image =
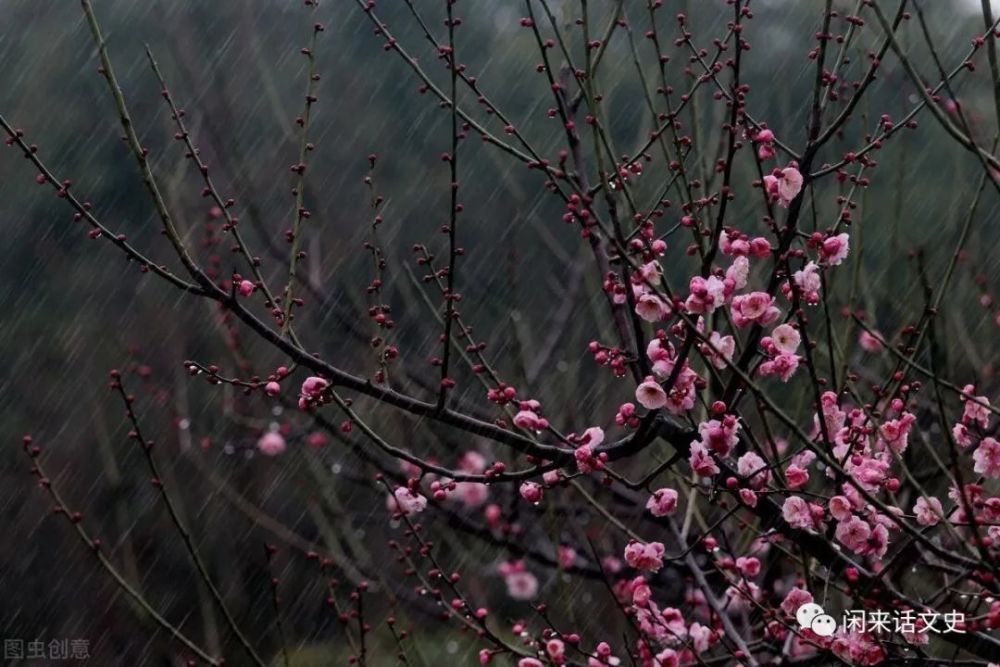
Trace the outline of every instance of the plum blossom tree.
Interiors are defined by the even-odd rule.
[[[434,70],[382,20],[375,0],[305,5],[310,21],[303,103],[292,124],[299,149],[290,167],[288,228],[263,233],[287,241],[280,263],[256,256],[240,208],[201,157],[197,135],[151,53],[146,55],[185,157],[200,177],[213,222],[234,249],[231,272],[209,264],[182,212],[172,210],[114,62],[126,58],[102,32],[92,0],[81,0],[104,82],[172,259],[164,263],[117,231],[114,211],[100,210],[53,170],[28,129],[0,117],[10,154],[20,154],[109,256],[124,254],[144,281],[162,281],[188,302],[209,302],[253,347],[228,338],[229,361],[176,360],[190,375],[265,416],[281,407],[280,426],[255,429],[255,446],[277,470],[295,451],[345,449],[362,471],[354,481],[380,518],[363,539],[389,557],[366,563],[326,548],[305,553],[296,566],[354,581],[328,593],[355,665],[420,664],[414,638],[439,632],[473,638],[479,664],[675,667],[679,665],[986,664],[1000,656],[1000,443],[989,389],[955,376],[939,362],[941,309],[954,289],[958,259],[1000,190],[998,22],[985,0],[980,29],[960,48],[940,48],[917,0],[815,3],[814,47],[807,53],[808,79],[761,91],[745,83],[748,62],[760,50],[751,0],[713,1],[711,31],[698,32],[667,2],[525,1],[519,23],[537,59],[534,81],[522,82],[537,100],[523,109],[499,108],[488,77],[464,66],[463,17],[472,3],[403,1],[441,67]],[[370,225],[371,272],[358,288],[368,303],[350,326],[333,331],[311,320],[308,241],[322,208],[306,190],[318,136],[323,68],[347,66],[323,51],[324,22],[352,11],[373,31],[372,47],[399,61],[448,123],[440,157],[448,208],[437,213],[442,238],[414,246],[416,299],[393,296],[406,278],[389,267],[400,258],[379,235],[387,223],[384,197],[375,189],[380,155],[367,155]],[[558,207],[585,255],[568,262],[591,275],[600,307],[592,322],[574,313],[526,325],[558,348],[568,319],[593,340],[577,349],[593,372],[587,390],[603,398],[581,415],[578,390],[565,391],[549,353],[532,368],[476,332],[504,326],[462,297],[469,265],[478,261],[472,215],[485,203],[466,198],[484,149],[531,172],[539,192]],[[911,320],[874,322],[876,296],[858,288],[864,225],[880,223],[857,213],[860,197],[895,197],[879,155],[903,132],[944,131],[958,157],[974,164],[979,175],[942,274],[920,273],[924,292]],[[203,556],[157,467],[164,453],[143,435],[128,372],[111,375],[175,528],[232,637],[213,650],[188,627],[169,620],[120,574],[120,566],[45,475],[44,424],[22,442],[37,481],[105,570],[193,664],[268,664],[271,653],[290,664],[278,578],[270,579],[279,638],[248,633]],[[829,613],[855,609],[964,619],[938,634],[926,619],[918,629],[897,632],[841,626],[829,637],[797,624],[796,609],[820,601]],[[616,101],[627,89],[653,128],[636,143],[615,128]],[[868,103],[890,72],[918,92],[895,117]],[[993,120],[974,119],[959,102],[959,86],[990,91]],[[634,58],[633,86],[614,87],[606,63],[623,48]],[[773,95],[802,112],[772,119],[758,115]],[[435,346],[428,362],[405,330],[418,329]],[[596,621],[579,612],[599,595],[609,613]],[[315,340],[337,336],[338,354],[315,354]],[[468,545],[482,542],[495,551],[491,561]],[[536,137],[543,131],[560,141],[554,151]],[[389,637],[391,649],[378,654],[376,637]]]

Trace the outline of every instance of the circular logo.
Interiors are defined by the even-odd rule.
[[[818,616],[825,614],[821,606],[815,603],[811,602],[801,605],[796,612],[796,619],[800,627],[805,628],[810,628],[814,619]]]
[[[821,637],[829,637],[836,633],[837,625],[836,620],[831,616],[824,613],[815,617],[809,627],[817,635]]]

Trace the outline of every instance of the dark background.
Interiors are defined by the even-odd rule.
[[[366,467],[339,442],[316,454],[302,442],[310,428],[258,396],[249,399],[188,377],[181,362],[191,358],[236,372],[219,312],[139,272],[106,243],[90,240],[65,203],[35,184],[30,165],[11,149],[0,153],[0,600],[0,634],[7,638],[88,638],[95,664],[170,664],[181,652],[136,614],[63,521],[49,517],[50,503],[30,476],[19,438],[29,431],[47,451],[46,469],[122,570],[166,616],[211,647],[226,635],[151,487],[143,458],[127,440],[120,402],[107,389],[107,371],[113,366],[142,372],[127,379],[176,496],[224,594],[266,656],[277,650],[263,552],[264,541],[278,542],[287,630],[300,664],[330,664],[343,648],[336,617],[324,606],[325,580],[288,540],[340,552],[347,569],[376,582],[376,621],[388,613],[389,591],[405,598],[410,585],[377,581],[398,568],[388,557],[385,504]],[[379,239],[388,256],[387,291],[399,324],[394,335],[403,355],[396,386],[424,396],[437,377],[426,361],[436,351],[439,326],[406,267],[422,275],[410,249],[417,242],[443,250],[448,174],[438,156],[449,149],[449,118],[395,53],[386,53],[362,11],[350,0],[324,1],[312,16],[296,2],[98,2],[96,7],[118,75],[174,216],[201,260],[218,251],[222,273],[243,267],[225,248],[200,248],[209,205],[179,143],[142,49],[150,45],[223,194],[237,198],[241,226],[274,283],[280,285],[292,208],[289,166],[297,160],[293,120],[301,111],[306,71],[301,49],[316,19],[327,24],[316,51],[322,78],[311,135],[316,144],[307,179],[306,271],[314,288],[299,322],[308,345],[342,368],[366,376],[374,371],[365,290],[372,268],[363,246],[371,216],[364,184],[368,153],[379,153],[375,189],[388,199]],[[565,431],[605,424],[633,390],[590,362],[586,342],[613,339],[592,259],[576,228],[561,223],[562,205],[542,189],[540,176],[472,135],[461,147],[463,314],[487,342],[500,375],[540,401]],[[96,215],[160,261],[176,265],[127,150],[78,3],[6,0],[0,20],[0,113],[25,131],[51,169],[94,205]],[[942,274],[981,172],[977,160],[953,146],[926,112],[917,131],[901,132],[878,155],[873,188],[857,196],[851,260],[836,273],[834,295],[863,309],[889,335],[918,314],[923,304],[910,249],[921,249],[931,279]],[[539,150],[552,158],[563,142],[559,123],[544,116],[551,101],[531,32],[517,26],[524,5],[508,0],[462,0],[458,57]],[[748,109],[792,146],[802,147],[814,68],[808,58],[822,2],[760,1],[745,36],[753,45],[743,72],[752,89]],[[997,276],[997,202],[991,192],[981,206],[943,316],[949,376],[992,386],[996,353],[992,306],[978,303]],[[615,143],[630,154],[653,128],[627,42],[619,36],[609,49],[601,80]],[[428,521],[471,590],[509,619],[527,614],[526,605],[505,601],[496,547]],[[862,144],[881,113],[901,118],[920,98],[892,57],[842,138],[831,143],[821,162]],[[395,444],[454,463],[460,452],[485,445],[362,401],[363,412]],[[946,68],[959,62],[982,23],[974,3],[924,2]],[[611,603],[600,586],[581,587],[552,572],[540,575],[544,597],[581,628],[596,627]],[[658,19],[670,42],[676,35],[673,13],[688,10],[696,42],[707,48],[724,30],[731,10],[715,1],[668,4]],[[404,618],[421,628],[417,636],[425,657],[455,655],[468,665],[479,644],[467,634],[445,633],[417,603]],[[448,77],[401,1],[382,1],[378,13],[440,86]],[[956,91],[987,145],[994,122],[988,71],[980,55],[976,72],[958,77]],[[723,110],[705,86],[684,121],[701,127],[699,159],[711,167]],[[761,202],[749,186],[754,174],[743,163],[728,223],[761,234]],[[290,427],[288,452],[274,460],[254,454],[254,441],[272,422]],[[840,186],[828,178],[817,190],[815,218],[806,217],[807,230],[832,225]],[[646,13],[628,9],[646,75],[654,81]],[[695,269],[678,237],[663,265],[676,285]],[[556,544],[567,529],[556,516],[539,513],[526,519],[531,529]],[[462,369],[458,395],[478,412],[490,414],[480,386]],[[686,53],[670,44],[670,84],[687,89]],[[439,40],[444,38],[443,2],[415,2]],[[635,185],[644,202],[662,187],[662,158]],[[245,348],[263,373],[283,361],[248,336]],[[935,72],[913,24],[903,33],[928,79]],[[458,99],[499,135],[501,124],[481,113],[465,89]],[[390,662],[389,634],[375,637]],[[595,3],[594,16],[606,17],[610,3]],[[854,335],[843,322],[843,344],[854,346]],[[801,396],[787,395],[790,410],[802,406]],[[493,494],[510,505],[510,489]],[[860,44],[875,47],[870,30]],[[606,538],[595,521],[592,537]]]

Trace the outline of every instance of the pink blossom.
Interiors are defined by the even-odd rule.
[[[301,393],[305,396],[312,398],[318,397],[329,385],[328,381],[323,378],[315,376],[310,376],[304,380],[301,389]]]
[[[638,276],[644,281],[655,286],[660,283],[662,276],[662,268],[658,262],[654,260],[646,263],[640,266],[638,272]]]
[[[612,655],[611,647],[607,643],[602,641],[597,646],[594,654],[588,658],[588,667],[614,667],[621,664],[620,660],[616,657]]]
[[[734,415],[726,415],[720,420],[713,419],[699,424],[698,429],[702,444],[708,449],[723,457],[727,457],[738,442],[739,421]]]
[[[844,496],[839,495],[831,497],[828,503],[828,508],[831,516],[838,521],[846,521],[852,514],[852,505],[848,498]]]
[[[791,164],[783,169],[776,169],[770,174],[764,176],[763,182],[765,190],[771,199],[786,207],[791,203],[800,192],[803,184],[803,177],[795,165]]]
[[[689,461],[692,469],[698,475],[704,477],[710,477],[719,473],[720,469],[711,456],[708,449],[700,441],[696,441],[691,444]]]
[[[455,497],[467,507],[472,508],[478,507],[485,503],[489,496],[489,487],[484,484],[476,482],[458,482],[455,486],[454,493]]]
[[[603,469],[603,459],[594,456],[592,449],[589,445],[581,445],[574,450],[574,457],[579,471],[584,474],[588,474],[592,472],[596,469]]]
[[[973,454],[975,472],[989,478],[993,479],[1000,478],[1000,442],[991,437],[987,437],[982,440],[980,444]]]
[[[735,340],[733,336],[729,335],[723,336],[717,331],[712,331],[709,337],[709,344],[701,344],[700,348],[714,366],[720,369],[725,368],[732,359],[735,349]]]
[[[830,647],[831,651],[849,664],[858,665],[877,665],[885,659],[884,650],[874,641],[867,636],[856,633],[852,633],[835,637]]]
[[[819,266],[814,262],[810,261],[800,270],[793,273],[793,280],[802,300],[811,305],[817,305],[820,299],[819,294],[822,284]],[[784,289],[786,297],[791,298],[791,288]]]
[[[794,464],[788,466],[785,472],[786,480],[789,488],[794,489],[800,488],[808,483],[809,479],[808,471]]]
[[[406,487],[401,486],[395,489],[393,496],[394,502],[389,503],[391,510],[400,512],[405,515],[413,515],[421,512],[426,508],[427,500],[424,496],[417,492],[413,491]]]
[[[755,491],[745,488],[741,488],[739,491],[739,496],[742,503],[748,507],[753,508],[757,506],[757,495]]]
[[[543,494],[542,487],[538,484],[534,482],[523,482],[519,488],[520,495],[528,502],[535,504],[540,502]]]
[[[652,362],[666,361],[671,359],[672,355],[672,348],[669,343],[665,344],[658,336],[649,342],[646,349],[647,358]]]
[[[668,648],[656,654],[655,658],[654,667],[678,667],[680,664],[680,658],[676,651]]]
[[[810,592],[798,587],[793,587],[786,595],[780,606],[783,611],[790,616],[794,616],[799,607],[805,604],[811,603],[815,600]]]
[[[545,642],[545,646],[546,652],[550,658],[558,664],[562,663],[564,659],[565,649],[565,645],[563,641],[557,638],[551,638]]]
[[[308,435],[306,439],[307,444],[314,449],[321,449],[327,445],[329,441],[327,434],[321,431],[314,431]]]
[[[801,335],[795,328],[788,324],[781,324],[774,328],[770,336],[772,342],[779,352],[787,354],[794,354],[796,351],[801,341]]]
[[[565,545],[560,545],[558,551],[558,559],[560,567],[565,569],[573,567],[576,565],[577,557],[577,553],[571,546]]]
[[[636,399],[646,409],[653,410],[661,408],[665,406],[667,402],[667,395],[663,388],[656,382],[652,376],[648,376],[643,383],[638,386],[635,393]]]
[[[971,433],[965,424],[957,423],[952,430],[952,434],[957,444],[963,448],[967,448],[973,444],[973,438]]]
[[[521,659],[517,662],[518,667],[544,667],[544,664],[539,660],[534,658],[526,657]]]
[[[787,204],[791,202],[800,192],[803,184],[803,178],[796,166],[791,165],[781,170],[778,186],[779,197]]]
[[[826,238],[822,243],[820,247],[820,262],[825,265],[830,266],[836,266],[841,264],[848,254],[849,248],[849,236],[846,232]]]
[[[991,416],[989,408],[989,400],[984,396],[975,396],[974,399],[964,399],[964,409],[962,421],[966,425],[977,424],[983,429],[989,428]],[[963,387],[963,393],[967,395],[974,395],[974,386],[970,384]]]
[[[638,576],[632,582],[632,598],[633,604],[640,606],[644,606],[652,599],[652,591],[643,576]]]
[[[750,451],[743,454],[737,461],[737,472],[748,481],[752,489],[761,490],[766,487],[770,479],[770,473],[767,465],[763,458],[754,452]]]
[[[240,294],[244,297],[248,297],[254,292],[255,288],[254,283],[248,280],[241,280],[238,285],[238,290]]]
[[[759,131],[755,136],[754,134],[753,141],[756,143],[769,143],[774,142],[775,136],[772,130],[765,128]]]
[[[880,446],[891,448],[893,452],[900,455],[904,452],[908,446],[908,436],[912,426],[916,422],[916,418],[912,413],[904,412],[898,419],[886,421],[883,425],[879,427]]]
[[[750,242],[750,251],[753,256],[759,258],[765,258],[770,256],[772,250],[770,242],[766,237],[755,237]]]
[[[692,277],[689,283],[689,295],[685,303],[685,309],[691,314],[709,314],[724,303],[726,298],[726,290],[725,283],[715,275],[705,278],[698,276]]]
[[[888,528],[884,523],[892,521],[885,517],[885,521],[874,526],[871,536],[868,541],[867,550],[867,554],[876,559],[880,559],[884,557],[888,549],[889,537]]]
[[[757,576],[761,569],[761,564],[759,559],[755,557],[742,557],[742,556],[736,559],[736,568],[746,577],[751,578]]]
[[[929,526],[937,524],[944,514],[941,502],[937,498],[920,496],[913,507],[913,512],[916,516],[916,520],[920,525]]]
[[[772,359],[761,363],[758,369],[758,374],[763,377],[776,376],[780,378],[783,382],[787,382],[798,368],[800,361],[800,356],[792,354],[779,354]]]
[[[604,442],[605,434],[602,428],[594,426],[587,429],[584,432],[581,436],[581,443],[587,445],[592,448],[595,448],[599,446]]]
[[[766,293],[760,291],[734,297],[732,304],[732,312],[734,324],[739,327],[744,327],[751,323],[757,323],[761,325],[767,325],[775,321],[780,315],[780,311],[774,305],[774,297]]]
[[[522,409],[517,413],[513,419],[514,424],[519,428],[538,431],[543,430],[548,427],[548,422],[537,415],[534,411],[527,409]]]
[[[868,547],[868,540],[872,534],[871,526],[858,516],[853,516],[846,520],[839,522],[836,528],[835,535],[836,539],[854,552],[862,554],[866,552]]]
[[[704,626],[697,622],[693,622],[688,631],[688,635],[691,640],[694,651],[699,654],[707,651],[711,646],[714,635],[711,628]]]
[[[863,456],[857,464],[852,461],[848,461],[845,467],[849,473],[862,488],[869,492],[875,492],[886,478],[889,468],[889,463],[885,461],[867,456]]]
[[[625,560],[632,568],[654,572],[658,571],[663,566],[664,545],[659,542],[644,543],[633,541],[626,546],[624,553]]]
[[[866,330],[862,330],[859,335],[858,341],[861,348],[865,351],[871,353],[875,353],[879,352],[883,349],[883,345],[880,339],[881,335],[877,336]]]
[[[265,393],[269,396],[275,396],[279,394],[281,389],[280,384],[274,381],[269,381],[265,386]]]
[[[796,496],[791,496],[785,500],[782,510],[784,520],[790,525],[795,528],[804,529],[812,529],[814,526],[814,521],[811,509],[808,503],[800,497]]]
[[[282,453],[286,450],[286,442],[280,433],[273,431],[268,431],[261,436],[257,443],[258,450],[263,454],[269,456],[276,456]]]
[[[463,472],[470,474],[479,474],[483,473],[487,466],[486,458],[479,452],[474,450],[468,450],[462,454],[458,461],[457,468]]]
[[[736,257],[745,256],[750,252],[750,244],[746,235],[734,229],[726,229],[721,235],[719,239],[719,248],[723,254]]]
[[[661,488],[654,492],[647,501],[646,507],[654,516],[659,517],[667,516],[672,514],[676,511],[678,502],[678,495],[677,491],[671,488]]]
[[[536,576],[524,569],[519,569],[511,572],[504,576],[504,580],[507,588],[508,595],[515,600],[530,600],[537,596],[539,586]]]
[[[305,379],[301,385],[299,403],[300,409],[307,409],[310,405],[321,402],[330,383],[326,379],[316,376],[310,376]]]
[[[672,311],[671,307],[665,301],[655,294],[647,293],[640,296],[637,300],[635,308],[636,313],[644,320],[648,322],[655,322],[667,319],[670,315]]]
[[[726,270],[726,280],[732,282],[732,290],[739,290],[744,288],[747,284],[749,277],[749,260],[744,256],[739,256],[734,260],[732,265]]]

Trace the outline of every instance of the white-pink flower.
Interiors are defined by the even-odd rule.
[[[985,437],[972,455],[975,462],[974,471],[977,473],[993,479],[1000,478],[1000,442],[991,437]]]
[[[864,554],[868,549],[868,541],[872,534],[871,526],[865,521],[859,517],[852,516],[846,520],[839,522],[835,531],[835,535],[836,539],[854,552]]]
[[[650,293],[645,293],[638,298],[636,303],[635,310],[638,315],[644,320],[648,322],[655,322],[667,319],[672,311],[669,305],[657,295]]]
[[[761,490],[766,486],[770,479],[770,473],[767,465],[763,458],[754,452],[750,451],[741,455],[737,462],[737,472],[747,480],[752,489]]]
[[[755,557],[744,557],[742,556],[737,558],[735,563],[738,570],[746,577],[751,578],[757,576],[761,569],[761,564],[759,559]]]
[[[670,488],[661,488],[654,492],[647,501],[646,507],[654,516],[659,517],[667,516],[672,514],[676,511],[678,503],[678,492]]]
[[[786,207],[791,203],[800,192],[803,185],[803,177],[795,165],[791,164],[783,169],[777,169],[770,174],[764,176],[763,181],[764,188],[770,199],[777,202]]]
[[[713,275],[706,278],[695,276],[690,279],[689,286],[689,296],[685,303],[686,310],[692,314],[709,314],[724,303],[726,299],[726,282]]]
[[[716,368],[725,368],[732,359],[735,349],[735,340],[733,336],[729,335],[723,336],[717,331],[713,331],[709,336],[709,344],[701,344],[702,351]]]
[[[319,403],[323,402],[325,392],[329,386],[329,382],[325,379],[317,376],[310,376],[305,379],[301,386],[298,405],[301,410],[307,410],[311,407]]]
[[[667,402],[667,395],[663,388],[659,385],[652,376],[647,376],[644,381],[637,388],[635,393],[636,399],[646,409],[653,410],[661,408],[665,406]]]
[[[940,521],[944,514],[941,502],[937,498],[920,496],[916,502],[913,509],[917,521],[920,525],[929,526],[934,525]]]
[[[975,387],[970,384],[963,387],[963,393],[967,395],[973,396],[973,398],[964,398],[964,407],[962,421],[966,425],[977,424],[984,429],[989,428],[991,416],[989,408],[989,400],[984,396],[974,396]]]
[[[739,290],[744,288],[748,282],[749,274],[749,259],[745,256],[739,256],[734,259],[733,263],[726,271],[726,279],[732,281],[733,285],[733,290]]]
[[[814,262],[810,261],[800,270],[793,273],[793,280],[802,300],[811,305],[817,305],[820,299],[819,294],[822,284],[819,266]],[[791,291],[789,287],[785,292],[786,297],[791,298]]]
[[[773,344],[780,352],[787,354],[794,354],[796,351],[801,341],[801,336],[797,329],[786,323],[776,326],[773,330],[770,337]]]
[[[719,473],[720,469],[715,462],[705,445],[698,441],[691,443],[689,461],[691,468],[695,471],[697,475],[704,477],[710,477]]]
[[[786,205],[792,201],[801,191],[803,184],[803,178],[796,166],[791,165],[781,170],[778,185],[778,193],[780,198]]]
[[[734,324],[741,328],[755,322],[763,326],[774,322],[780,315],[780,311],[774,305],[774,297],[764,292],[757,291],[749,294],[734,297],[732,303],[732,312]]]
[[[422,512],[426,508],[427,500],[424,496],[417,492],[413,491],[406,487],[401,487],[395,489],[389,506],[391,510],[400,512],[405,515],[411,515]]]
[[[661,568],[663,564],[662,560],[665,549],[663,544],[659,542],[644,543],[633,541],[626,546],[624,553],[624,557],[627,563],[632,567],[637,569],[655,572]]]
[[[840,265],[847,256],[849,249],[849,236],[846,232],[826,238],[822,243],[820,247],[820,262],[825,265],[830,266],[835,266]]]
[[[800,356],[792,354],[780,354],[771,359],[761,363],[758,368],[758,374],[764,377],[775,376],[779,377],[783,382],[787,382],[797,369],[800,362]]]
[[[799,587],[793,587],[785,597],[780,606],[783,611],[793,617],[800,606],[813,602],[814,599],[811,593]]]
[[[276,456],[282,453],[286,450],[286,442],[280,433],[273,431],[269,431],[260,437],[257,443],[258,450],[263,454],[269,456]]]
[[[811,509],[809,505],[803,498],[796,496],[790,496],[784,503],[782,509],[783,517],[788,524],[795,528],[804,529],[810,529],[814,527],[814,522]]]
[[[862,330],[859,335],[858,341],[861,348],[865,351],[871,353],[875,353],[879,352],[884,348],[880,337],[873,334],[866,330]]]
[[[537,578],[530,572],[525,570],[511,573],[504,578],[508,594],[512,599],[519,600],[532,600],[537,594],[539,586]]]

